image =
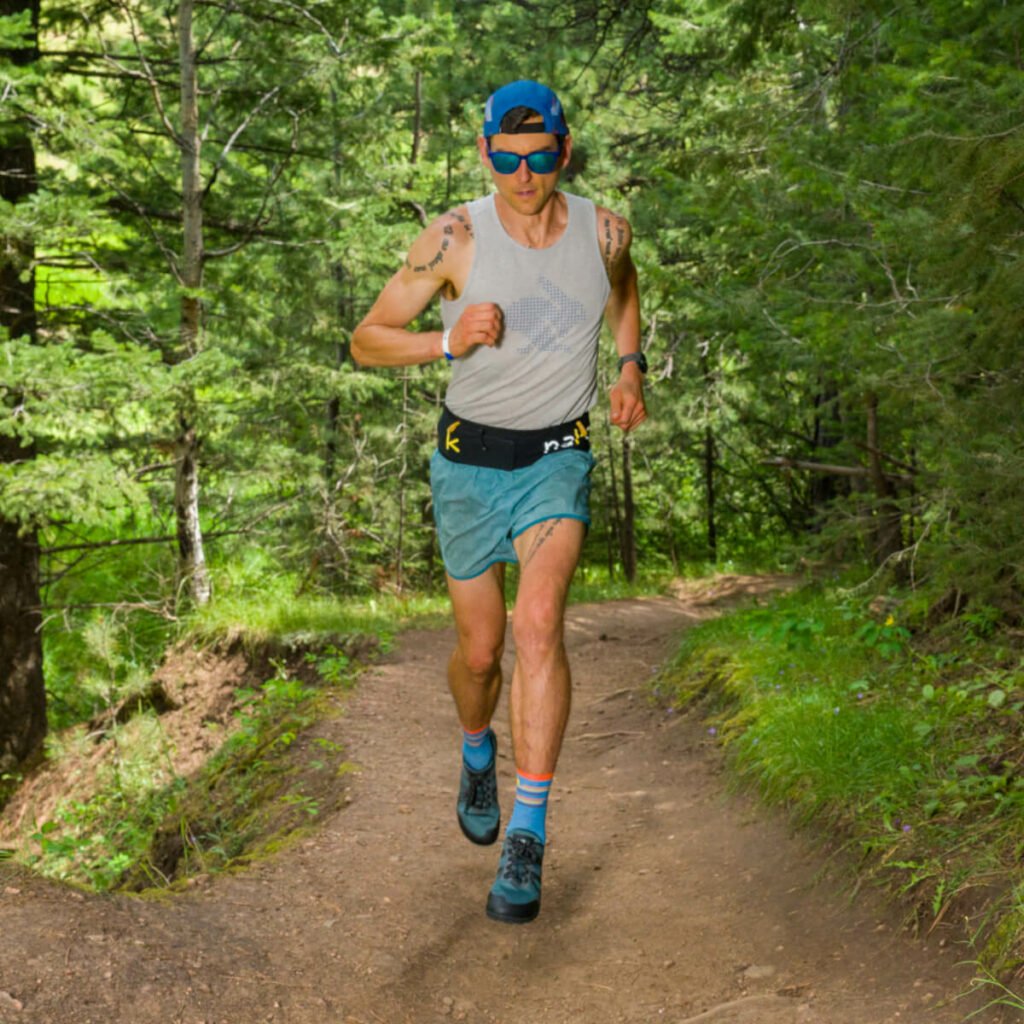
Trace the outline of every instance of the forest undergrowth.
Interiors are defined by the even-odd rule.
[[[265,556],[256,554],[224,564],[216,575],[217,601],[174,618],[132,608],[96,609],[49,625],[46,644],[51,728],[43,758],[20,774],[8,773],[0,782],[10,803],[0,824],[0,857],[16,858],[41,874],[97,891],[158,889],[187,884],[193,877],[239,866],[294,840],[345,795],[336,780],[354,770],[341,746],[318,732],[318,724],[340,713],[361,669],[390,647],[396,631],[412,627],[440,627],[450,620],[445,593],[337,595],[304,589],[295,573],[269,571]],[[669,574],[642,575],[636,582],[609,578],[601,569],[580,570],[573,591],[577,601],[612,599],[658,592],[669,582]],[[514,567],[508,575],[508,604],[514,604],[517,576]]]
[[[851,870],[851,886],[880,885],[899,897],[918,933],[930,933],[941,921],[961,921],[981,985],[991,989],[993,1002],[1024,1009],[1024,727],[1024,648],[1019,631],[1007,627],[999,609],[967,605],[938,616],[935,593],[897,591],[881,596],[835,582],[816,583],[703,624],[686,633],[675,657],[651,685],[651,698],[677,711],[693,708],[706,716],[707,735],[723,747],[733,785],[754,790],[768,803],[790,810],[796,822],[820,836]]]

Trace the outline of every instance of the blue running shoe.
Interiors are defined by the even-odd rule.
[[[487,916],[494,920],[509,923],[526,923],[536,919],[540,909],[541,876],[544,845],[533,833],[525,830],[514,830],[507,833],[504,842],[496,880],[490,892],[486,907]]]
[[[500,816],[496,775],[497,741],[492,730],[490,734],[492,744],[493,756],[489,766],[479,771],[472,770],[463,760],[457,808],[458,821],[464,835],[472,842],[479,845],[491,845],[497,838],[500,826]]]

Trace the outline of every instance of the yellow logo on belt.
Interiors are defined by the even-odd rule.
[[[577,420],[573,432],[573,436],[574,444],[578,446],[583,439],[587,438],[588,434],[586,426],[579,420]]]
[[[449,425],[446,431],[445,446],[445,450],[451,450],[460,454],[460,444],[459,439],[453,435],[461,421],[455,421]]]

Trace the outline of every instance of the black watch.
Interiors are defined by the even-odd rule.
[[[645,355],[641,352],[625,354],[618,359],[618,369],[620,373],[625,364],[631,362],[636,362],[641,373],[646,374],[648,370],[648,364]]]

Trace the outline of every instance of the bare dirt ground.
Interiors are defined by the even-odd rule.
[[[426,1024],[454,1020],[488,1024],[955,1024],[973,1007],[950,1000],[970,982],[971,970],[956,965],[968,955],[947,925],[918,942],[901,930],[897,913],[870,892],[851,903],[820,853],[775,815],[726,792],[718,754],[697,717],[677,717],[647,705],[640,690],[689,624],[710,613],[707,603],[762,584],[739,579],[712,592],[572,607],[566,635],[575,674],[574,710],[552,798],[541,917],[528,927],[496,924],[484,916],[484,902],[496,868],[498,847],[477,848],[463,840],[454,816],[459,736],[443,677],[451,631],[405,633],[393,655],[364,676],[344,715],[317,728],[344,745],[361,772],[337,783],[350,786],[347,805],[322,817],[315,834],[241,873],[201,880],[182,895],[159,899],[82,895],[0,866],[0,1023],[5,1024]],[[502,797],[507,811],[515,783],[504,712],[498,719]],[[973,1019],[988,1024],[1014,1019],[991,1011]]]

